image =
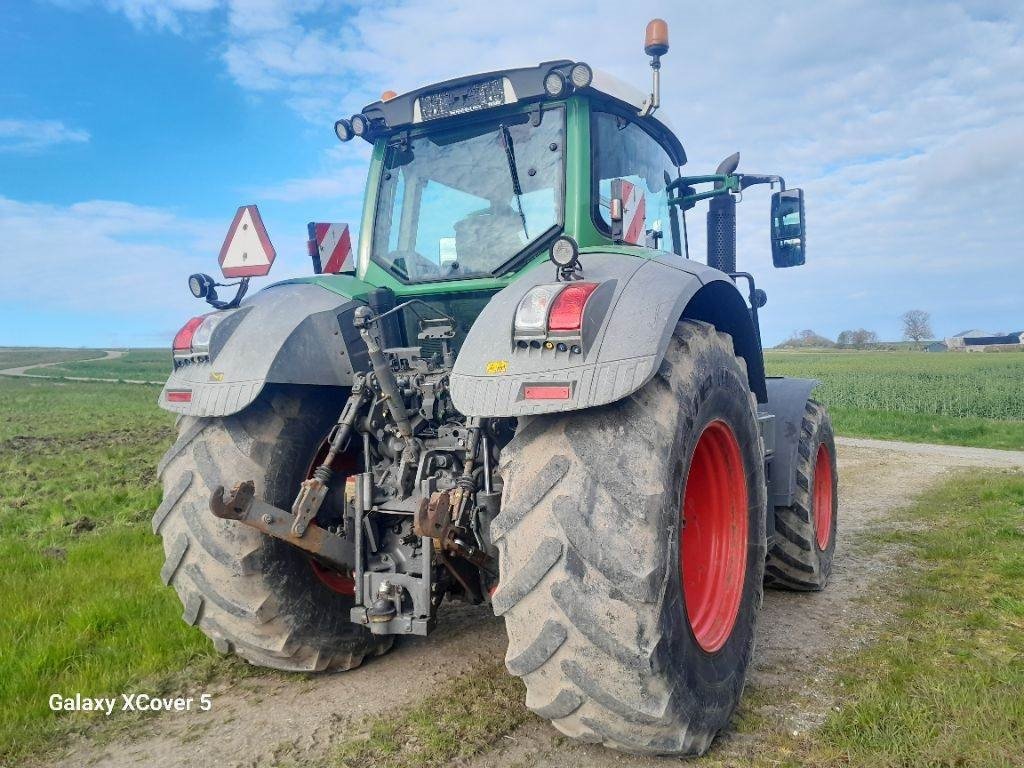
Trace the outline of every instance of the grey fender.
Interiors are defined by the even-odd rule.
[[[281,284],[268,287],[244,301],[239,308],[225,311],[211,338],[209,359],[182,364],[171,374],[159,398],[159,405],[166,410],[193,416],[224,416],[243,410],[258,396],[267,383],[351,386],[353,367],[352,339],[346,339],[341,326],[351,328],[351,323],[339,324],[339,315],[352,312],[361,303],[312,284]],[[168,392],[190,392],[190,400],[186,402],[168,400]],[[360,356],[365,354],[356,335],[354,350],[356,367],[361,367]]]
[[[813,389],[820,383],[816,380],[796,378],[768,378],[766,382],[768,395],[767,402],[759,406],[759,412],[774,415],[774,454],[771,461],[769,475],[770,506],[787,506],[792,505],[796,488],[796,481],[794,469],[804,410]]]
[[[518,348],[513,339],[513,320],[518,303],[531,287],[554,280],[554,266],[543,265],[530,271],[495,295],[471,327],[459,354],[450,380],[454,405],[464,414],[486,417],[518,416],[575,410],[614,402],[634,392],[651,379],[659,367],[676,324],[683,316],[705,319],[733,334],[737,352],[745,357],[754,393],[763,394],[764,384],[760,345],[741,294],[728,276],[704,265],[667,255],[649,259],[620,253],[585,253],[581,255],[586,280],[601,283],[588,302],[583,320],[583,351],[579,354],[541,348]],[[563,400],[524,400],[524,389],[528,384],[569,384],[570,398]],[[697,316],[687,312],[691,304],[699,305]]]

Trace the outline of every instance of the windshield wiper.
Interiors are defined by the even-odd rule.
[[[516,199],[519,214],[527,241],[529,241],[529,237],[526,220],[523,209],[521,200],[522,190],[516,166],[513,142],[511,135],[506,125],[503,123],[500,125],[506,157]]]

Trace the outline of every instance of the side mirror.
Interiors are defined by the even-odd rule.
[[[773,193],[771,203],[771,238],[773,265],[779,268],[798,266],[805,264],[805,224],[803,191],[799,189],[791,189]]]

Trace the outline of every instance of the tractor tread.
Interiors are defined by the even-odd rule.
[[[161,503],[158,507],[152,519],[152,530],[154,534],[158,534],[163,523],[167,516],[189,486],[192,480],[192,475],[191,471],[185,471],[171,489],[167,491]]]
[[[554,620],[548,619],[537,636],[523,651],[513,658],[507,658],[506,666],[511,673],[518,676],[523,676],[537,669],[550,659],[567,639],[567,631],[562,624]]]
[[[553,720],[561,719],[570,716],[584,704],[584,698],[574,691],[569,689],[561,689],[552,700],[546,703],[535,705],[527,699],[527,705],[535,714],[546,719]]]
[[[520,568],[518,572],[510,578],[502,581],[501,585],[492,597],[492,605],[496,615],[503,615],[534,589],[562,556],[563,546],[559,540],[552,538],[544,538],[536,548],[529,561]]]
[[[491,531],[495,542],[499,541],[519,524],[524,517],[544,498],[565,474],[569,467],[569,459],[562,455],[556,455],[551,457],[541,470],[537,474],[531,485],[530,491],[523,497],[516,500],[515,504],[503,506],[501,512],[492,522]]]

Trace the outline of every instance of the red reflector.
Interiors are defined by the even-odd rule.
[[[166,400],[169,402],[191,402],[192,396],[192,390],[169,390],[166,394]]]
[[[524,389],[524,398],[530,400],[550,399],[551,400],[566,400],[570,398],[571,391],[571,387],[567,385],[527,385]]]
[[[597,283],[571,283],[560,292],[550,308],[548,327],[550,331],[571,331],[580,329],[583,312],[588,299],[597,287]]]
[[[190,351],[193,336],[195,332],[202,323],[206,316],[199,316],[190,319],[185,324],[176,334],[173,341],[172,348],[175,351]]]

